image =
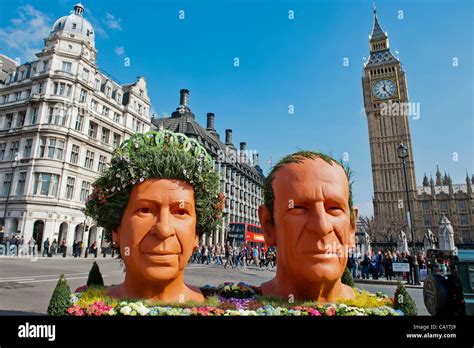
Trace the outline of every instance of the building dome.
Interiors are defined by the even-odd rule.
[[[60,32],[65,32],[73,34],[76,36],[81,37],[91,44],[90,45],[94,47],[94,42],[95,34],[92,26],[83,16],[84,9],[83,4],[79,3],[74,6],[74,10],[72,11],[70,15],[61,17],[62,18],[57,19],[52,28],[51,35]]]

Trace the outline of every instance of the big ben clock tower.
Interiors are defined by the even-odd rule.
[[[397,155],[397,148],[401,142],[408,148],[407,169],[407,176],[410,199],[413,207],[412,214],[416,207],[416,183],[413,154],[408,119],[408,95],[406,77],[399,61],[391,52],[387,34],[383,32],[378,20],[376,10],[374,7],[374,23],[372,32],[370,36],[370,56],[365,64],[362,82],[365,112],[367,116],[371,158],[374,194],[373,198],[374,212],[374,218],[386,226],[392,225],[399,230],[407,220],[407,210],[404,174],[402,161]]]

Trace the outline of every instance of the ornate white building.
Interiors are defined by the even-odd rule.
[[[144,132],[150,129],[150,102],[145,79],[139,76],[133,84],[121,85],[100,71],[96,63],[95,33],[93,27],[83,16],[84,7],[77,3],[70,15],[59,18],[55,23],[42,51],[36,54],[37,60],[18,66],[0,87],[0,237],[23,236],[26,243],[33,237],[41,249],[43,240],[49,237],[50,241],[66,239],[69,253],[74,240],[82,240],[86,247],[94,241],[102,243],[102,231],[85,218],[82,210],[92,184],[109,163],[115,147],[136,132]]]

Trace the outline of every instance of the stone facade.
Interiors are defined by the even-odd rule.
[[[453,184],[450,176],[445,173],[443,177],[438,167],[435,180],[431,177],[429,181],[425,173],[422,186],[418,187],[418,213],[421,217],[424,230],[428,229],[438,231],[438,227],[443,216],[447,217],[453,226],[454,234],[454,240],[456,244],[474,243],[474,195],[472,189],[474,185],[474,175],[466,175],[465,184]],[[435,232],[435,238],[440,239],[436,232]]]
[[[33,236],[41,249],[43,240],[49,237],[50,241],[66,239],[69,253],[74,240],[82,240],[85,248],[94,241],[102,243],[102,231],[82,214],[85,199],[90,192],[92,183],[106,167],[116,147],[134,133],[147,131],[152,127],[149,114],[150,106],[145,78],[140,77],[132,84],[122,85],[101,71],[96,64],[96,53],[93,28],[83,16],[84,8],[78,3],[70,15],[59,18],[55,23],[42,51],[36,54],[37,60],[18,66],[0,87],[0,223],[2,234],[23,236],[26,242]]]

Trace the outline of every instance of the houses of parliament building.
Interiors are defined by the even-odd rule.
[[[391,53],[387,34],[382,29],[374,8],[374,23],[369,42],[370,46],[370,55],[365,64],[362,80],[363,99],[367,117],[373,180],[374,197],[373,195],[374,218],[378,227],[376,239],[387,240],[389,235],[393,237],[401,230],[407,231],[407,210],[405,181],[403,163],[397,154],[397,149],[401,142],[408,148],[408,157],[406,161],[408,192],[412,206],[412,218],[415,241],[422,241],[425,232],[429,229],[437,236],[439,222],[444,215],[450,220],[455,233],[455,242],[459,244],[474,243],[474,176],[466,173],[465,183],[455,185],[448,174],[443,175],[437,167],[435,179],[424,176],[422,185],[418,186],[415,174],[415,164],[408,118],[408,92],[405,72],[398,58]]]

